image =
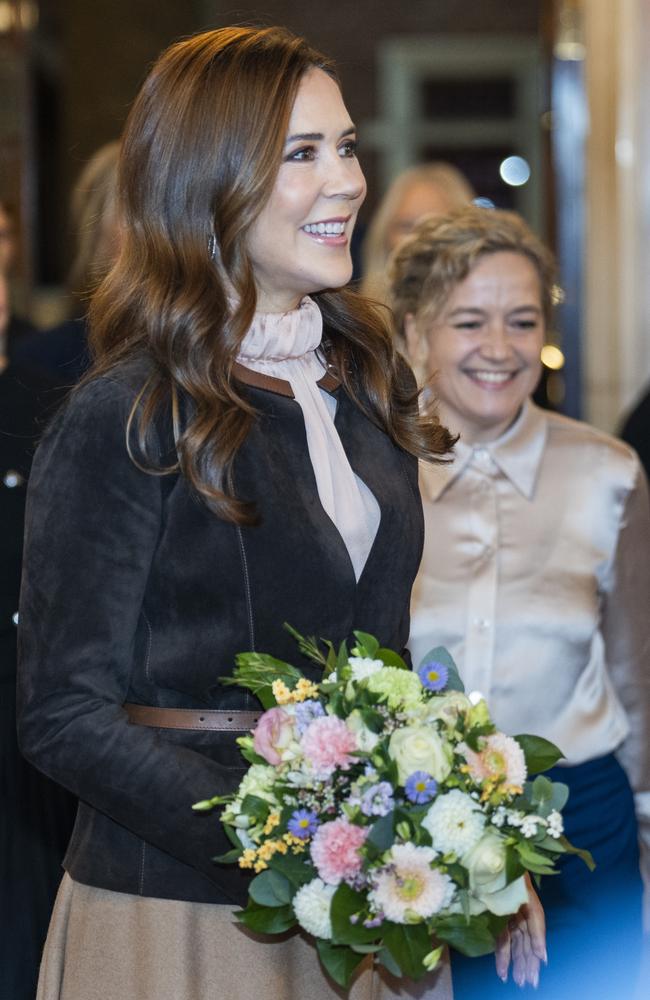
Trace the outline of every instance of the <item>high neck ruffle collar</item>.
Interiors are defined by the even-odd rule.
[[[323,327],[322,315],[316,303],[310,297],[305,297],[297,309],[282,313],[257,313],[250,328],[241,344],[238,359],[240,363],[246,365],[252,362],[271,364],[302,359],[314,353],[321,344]]]

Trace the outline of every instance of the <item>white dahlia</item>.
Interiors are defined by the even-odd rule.
[[[407,843],[394,846],[387,861],[388,867],[375,875],[373,887],[369,893],[369,898],[377,912],[382,912],[388,920],[402,924],[412,923],[419,918],[427,918],[448,906],[454,894],[454,884],[449,876],[431,867],[430,863],[436,856],[436,850]]]
[[[437,797],[422,820],[422,825],[431,835],[434,848],[444,854],[454,852],[459,856],[464,854],[476,844],[482,835],[485,824],[485,818],[478,804],[471,797],[457,789],[452,790]]]
[[[325,939],[332,939],[332,930],[330,913],[331,901],[338,886],[325,884],[320,878],[316,878],[300,888],[293,898],[292,904],[297,919],[302,928],[315,937]]]

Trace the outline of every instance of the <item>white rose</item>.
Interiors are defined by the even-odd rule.
[[[474,901],[491,912],[500,915],[515,913],[523,903],[527,901],[527,890],[522,876],[507,886],[506,873],[506,850],[504,838],[497,831],[488,829],[477,843],[463,855],[462,862],[468,871],[470,892]]]
[[[448,751],[439,736],[431,727],[419,726],[406,726],[394,731],[389,742],[389,754],[397,763],[399,784],[404,785],[410,775],[417,771],[424,771],[440,783],[450,774],[451,764]]]
[[[467,711],[471,708],[471,704],[466,695],[459,691],[451,691],[431,698],[427,701],[421,713],[422,720],[429,722],[440,719],[447,725],[453,726],[461,713]]]
[[[356,737],[358,747],[361,751],[368,752],[372,751],[379,741],[380,736],[369,729],[363,721],[361,713],[358,709],[354,709],[346,719],[346,724],[348,728]]]

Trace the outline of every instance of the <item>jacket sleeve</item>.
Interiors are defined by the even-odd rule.
[[[90,383],[75,394],[41,444],[34,461],[28,496],[19,635],[19,737],[22,751],[32,763],[83,800],[145,840],[216,880],[219,873],[209,859],[227,847],[218,822],[208,822],[190,810],[193,802],[233,789],[242,771],[223,766],[195,751],[163,740],[155,730],[129,724],[122,706],[127,699],[137,625],[161,526],[162,490],[160,477],[141,471],[127,455],[125,429],[134,394],[121,384],[105,379]]]
[[[616,549],[607,574],[602,623],[606,661],[616,691],[627,713],[630,730],[617,755],[628,776],[634,792],[640,839],[642,872],[646,888],[646,906],[650,920],[650,505],[646,478],[636,456],[634,483],[626,498],[622,508]]]

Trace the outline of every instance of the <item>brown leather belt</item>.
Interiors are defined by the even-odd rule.
[[[126,702],[123,707],[127,712],[130,723],[157,728],[184,730],[233,731],[247,731],[254,728],[262,713],[250,711],[175,709],[146,706]]]

